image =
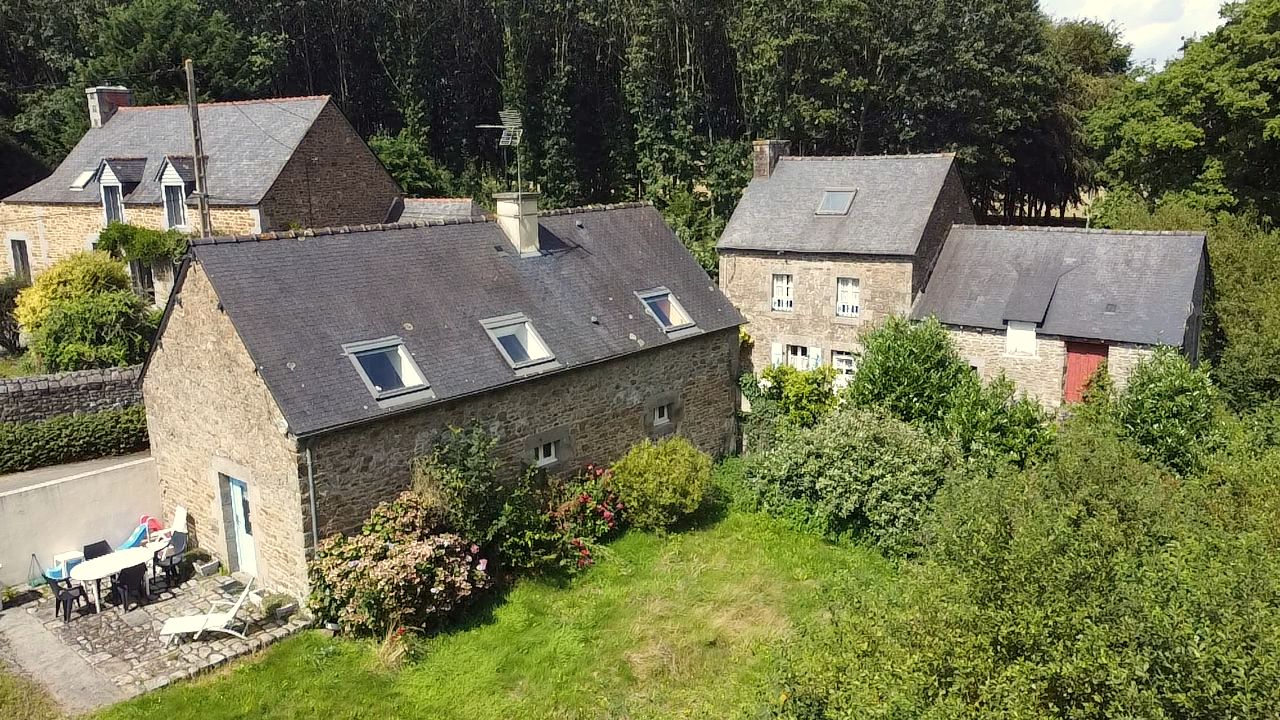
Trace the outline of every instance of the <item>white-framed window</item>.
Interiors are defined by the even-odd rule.
[[[27,240],[24,238],[13,237],[9,241],[12,263],[13,275],[23,278],[29,282],[32,278]]]
[[[107,225],[113,222],[124,222],[124,211],[122,195],[122,186],[114,184],[103,184],[101,186],[104,211],[104,221]]]
[[[186,189],[184,185],[166,184],[163,188],[166,228],[187,228],[186,202]]]
[[[809,370],[811,367],[811,360],[808,346],[787,344],[785,347],[785,355],[786,363],[792,367],[799,370]]]
[[[649,314],[655,319],[665,332],[671,332],[695,325],[692,320],[672,293],[664,287],[637,294]]]
[[[771,306],[774,311],[790,312],[794,309],[793,278],[791,274],[784,274],[774,273],[772,277],[772,299]]]
[[[860,312],[860,282],[858,278],[850,277],[838,277],[836,292],[836,315],[842,317],[857,317]]]
[[[654,411],[653,423],[655,427],[665,425],[672,421],[673,408],[671,403],[667,403],[656,407]]]
[[[1035,323],[1019,321],[1008,321],[1006,332],[1006,355],[1029,356],[1033,357],[1037,355],[1037,348],[1036,327]]]
[[[847,215],[856,194],[856,189],[847,188],[824,189],[820,203],[814,214],[819,215]]]
[[[534,446],[533,458],[535,467],[543,467],[557,463],[560,449],[560,440],[551,440]]]
[[[856,357],[853,352],[843,351],[833,351],[831,356],[832,365],[838,375],[853,375],[856,370]]]
[[[511,367],[517,370],[554,362],[554,356],[531,323],[522,313],[482,321],[482,324],[502,356]]]
[[[398,336],[349,344],[342,347],[372,395],[378,400],[382,400],[431,390],[417,364]]]

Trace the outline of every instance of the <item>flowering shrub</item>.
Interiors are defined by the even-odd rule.
[[[479,556],[479,547],[452,533],[441,533],[430,505],[413,493],[404,493],[395,501],[376,507],[360,535],[330,537],[319,546],[308,570],[314,590],[308,604],[317,619],[339,623],[346,631],[358,634],[375,634],[395,626],[426,628],[439,624],[491,583],[486,560]]]
[[[600,466],[588,465],[584,472],[565,485],[564,492],[566,498],[552,513],[557,526],[566,536],[593,541],[601,540],[620,527],[624,506],[613,487],[611,470]]]

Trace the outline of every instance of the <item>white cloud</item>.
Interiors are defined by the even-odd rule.
[[[1042,8],[1052,16],[1067,18],[1087,18],[1116,23],[1121,29],[1125,40],[1134,46],[1133,58],[1138,62],[1154,61],[1158,68],[1177,55],[1185,37],[1201,36],[1217,27],[1222,22],[1217,12],[1222,0],[1041,0]]]

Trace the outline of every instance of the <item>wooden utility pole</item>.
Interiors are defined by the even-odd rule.
[[[203,149],[196,94],[193,64],[192,59],[186,59],[184,63],[187,82],[188,104],[192,127],[193,151],[193,162],[195,178],[195,193],[197,197],[200,219],[201,237],[211,236],[211,221],[206,184],[206,175],[205,171],[206,159]]]

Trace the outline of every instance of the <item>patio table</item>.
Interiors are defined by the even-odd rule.
[[[118,551],[76,564],[70,571],[70,577],[88,587],[90,583],[110,577],[127,568],[141,564],[145,565],[149,563],[155,552],[162,548],[163,544],[152,543],[142,546]],[[94,592],[96,612],[101,612],[101,594]],[[149,577],[147,583],[147,591],[149,595]]]

